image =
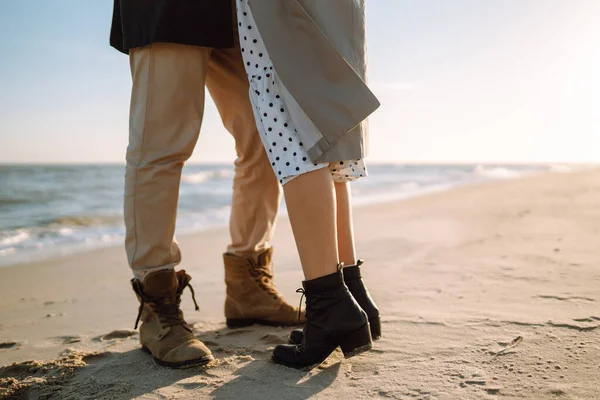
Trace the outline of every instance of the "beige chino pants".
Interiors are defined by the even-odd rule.
[[[124,211],[126,230],[126,250],[130,267],[138,277],[152,270],[173,267],[181,262],[180,249],[174,237],[176,216],[182,167],[191,155],[198,138],[203,117],[205,85],[215,102],[225,127],[234,136],[237,154],[230,221],[231,242],[227,251],[240,255],[252,256],[266,249],[271,238],[280,199],[280,188],[258,134],[248,94],[249,86],[239,49],[218,49],[167,43],[157,43],[130,51],[130,63],[133,82],[130,111],[130,129],[126,160]]]

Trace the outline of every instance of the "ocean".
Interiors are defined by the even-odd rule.
[[[0,165],[0,266],[17,264],[110,246],[122,245],[124,238],[124,228],[122,206],[124,171],[123,165]],[[506,179],[544,171],[566,171],[569,166],[486,165],[411,165],[369,163],[369,177],[353,183],[354,206],[361,206],[400,199],[468,184],[491,180]],[[226,227],[230,210],[233,167],[227,164],[187,165],[183,170],[177,224],[177,234],[191,233],[217,227]],[[285,214],[285,204],[282,202],[281,213]]]

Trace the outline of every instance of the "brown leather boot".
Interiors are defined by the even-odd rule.
[[[156,362],[161,365],[173,368],[184,368],[206,364],[214,359],[209,349],[199,340],[194,335],[191,328],[184,319],[183,313],[180,308],[181,295],[185,287],[189,287],[192,293],[192,297],[197,311],[198,309],[193,290],[190,284],[191,277],[182,270],[176,272],[172,270],[163,270],[148,274],[143,282],[135,278],[130,281],[140,303],[139,313],[135,325],[135,330],[141,318],[140,337],[142,349],[152,354]]]
[[[278,326],[291,326],[303,324],[305,320],[304,311],[299,312],[298,308],[291,305],[284,300],[274,285],[271,259],[273,250],[270,248],[258,255],[256,262],[250,258],[246,258],[229,253],[224,254],[226,293],[225,309],[226,323],[229,328],[238,328],[255,324]]]

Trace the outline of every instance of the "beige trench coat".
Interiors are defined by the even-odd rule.
[[[303,112],[308,118],[301,119],[315,125],[311,128],[299,126],[298,133],[309,149],[308,154],[313,162],[330,162],[363,158],[366,154],[368,129],[366,118],[379,106],[379,102],[366,84],[365,0],[251,0],[249,4],[258,29],[272,61],[278,79],[288,91],[283,97],[292,116]]]

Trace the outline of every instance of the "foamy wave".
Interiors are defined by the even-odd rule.
[[[23,231],[18,231],[9,233],[7,237],[3,237],[0,241],[0,245],[3,246],[12,246],[23,242],[27,240],[30,236],[27,232]],[[3,233],[0,235],[4,235]]]
[[[234,175],[233,171],[227,170],[219,170],[217,171],[208,171],[200,172],[189,174],[184,174],[182,177],[182,182],[190,184],[198,184],[212,179],[225,178],[229,178]]]
[[[16,252],[16,248],[12,247],[11,248],[3,249],[0,250],[0,257],[6,256],[11,254],[15,254]]]
[[[406,182],[402,184],[400,186],[402,190],[410,190],[410,191],[418,189],[420,187],[419,183],[412,181],[408,182]]]
[[[213,173],[207,172],[199,172],[201,173],[187,174],[182,176],[182,182],[192,184],[196,184],[204,182],[210,179],[212,174]]]
[[[499,179],[507,179],[516,178],[522,175],[522,173],[518,171],[502,167],[498,167],[488,168],[482,165],[477,165],[474,170],[475,174],[486,178]]]

